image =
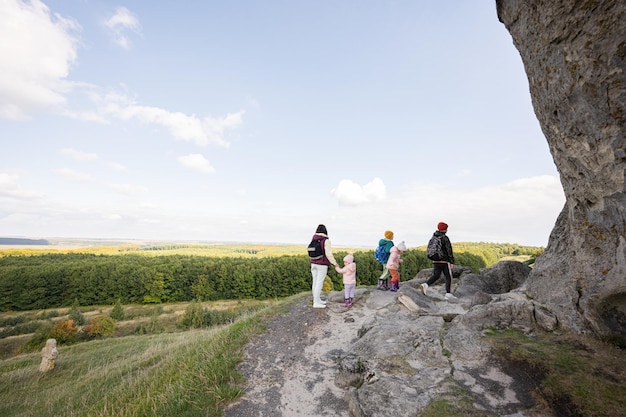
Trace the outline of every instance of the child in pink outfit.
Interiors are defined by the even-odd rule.
[[[343,259],[344,263],[344,267],[342,269],[335,265],[335,269],[338,273],[343,274],[344,292],[345,292],[344,297],[344,307],[349,309],[352,305],[354,300],[354,295],[356,284],[356,263],[354,263],[354,259],[353,254],[347,254]]]
[[[396,292],[399,288],[400,276],[399,271],[399,264],[404,261],[400,258],[402,253],[406,250],[406,246],[404,240],[400,244],[391,248],[390,255],[387,263],[387,267],[391,275],[390,287],[390,291]]]

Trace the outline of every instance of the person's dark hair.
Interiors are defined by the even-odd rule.
[[[328,233],[325,225],[321,224],[317,226],[316,233],[322,233],[327,235]]]

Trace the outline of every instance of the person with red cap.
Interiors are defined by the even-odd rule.
[[[452,269],[454,268],[454,258],[452,246],[450,241],[446,234],[449,226],[443,222],[439,222],[437,226],[437,231],[435,231],[429,243],[428,256],[433,262],[433,274],[426,282],[421,284],[421,291],[426,296],[426,291],[430,285],[434,284],[440,278],[442,271],[444,275],[446,291],[445,300],[453,300],[458,299],[451,292]],[[431,254],[431,247],[433,249]]]

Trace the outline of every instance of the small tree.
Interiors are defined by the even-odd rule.
[[[49,335],[53,327],[52,323],[48,321],[43,324],[37,329],[33,335],[26,344],[23,349],[20,349],[20,354],[22,350],[31,352],[36,351],[42,349],[45,345],[46,341],[49,337]]]
[[[77,338],[77,327],[74,325],[73,320],[68,320],[66,321],[62,321],[56,324],[52,329],[48,335],[48,338],[52,338],[56,339],[59,344],[70,344],[76,342]]]
[[[204,312],[201,304],[196,300],[194,300],[187,306],[185,312],[178,323],[184,328],[199,328],[203,326],[204,318]]]
[[[105,316],[97,316],[92,319],[90,323],[86,326],[85,330],[89,336],[94,337],[103,337],[112,336],[114,333],[116,328],[116,324],[115,320],[111,317]]]
[[[164,329],[163,325],[159,322],[159,318],[158,320],[159,315],[158,311],[155,310],[151,316],[150,319],[149,323],[146,329],[147,333],[159,333],[163,331]]]
[[[85,324],[86,322],[84,315],[80,312],[78,299],[75,299],[69,311],[69,317],[77,326],[81,326]]]
[[[120,299],[118,299],[113,308],[110,314],[110,317],[117,321],[121,321],[124,320],[125,316],[124,310]]]

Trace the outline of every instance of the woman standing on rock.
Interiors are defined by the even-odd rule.
[[[320,224],[317,228],[315,233],[312,238],[312,241],[320,241],[323,253],[321,257],[315,259],[310,257],[312,280],[313,306],[315,308],[325,308],[326,306],[325,302],[321,300],[321,292],[326,275],[328,271],[328,266],[332,264],[333,266],[338,267],[338,263],[333,256],[331,243],[328,237],[328,233],[325,225]]]

